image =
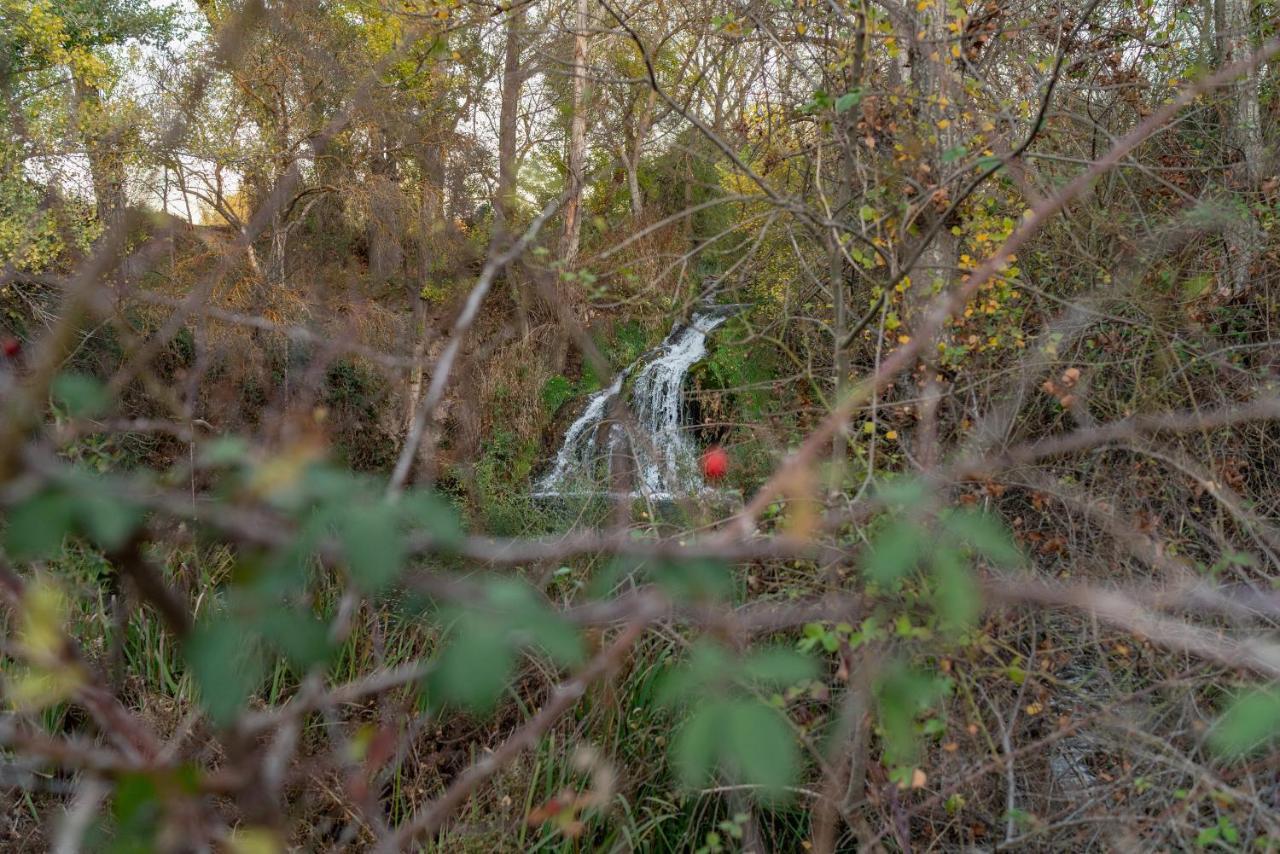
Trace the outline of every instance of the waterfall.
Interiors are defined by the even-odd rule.
[[[591,395],[583,412],[568,429],[550,470],[536,484],[534,495],[543,497],[597,491],[609,479],[610,460],[628,459],[634,466],[637,492],[656,499],[698,492],[704,487],[697,466],[697,450],[683,425],[684,385],[689,369],[706,355],[706,335],[726,321],[736,306],[705,306],[695,311],[689,323],[678,323],[662,343],[619,374],[609,387]],[[613,418],[614,403],[624,392],[625,380],[633,374],[636,378],[630,390],[629,417],[620,422]]]

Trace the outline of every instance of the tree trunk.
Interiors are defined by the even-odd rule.
[[[945,195],[935,203],[932,198],[933,190],[946,188],[944,156],[960,139],[957,124],[950,116],[961,90],[950,48],[951,38],[947,3],[935,2],[923,11],[924,18],[915,32],[924,34],[924,40],[912,39],[909,87],[920,105],[918,117],[925,134],[937,135],[925,149],[929,152],[923,167],[928,171],[919,176],[926,192],[919,203],[925,207],[917,220],[919,230],[926,234],[933,229],[946,204]],[[923,248],[913,272],[907,303],[911,315],[917,314],[936,291],[949,288],[954,279],[959,257],[959,240],[944,224]]]
[[[400,240],[400,193],[396,172],[396,164],[385,128],[379,128],[369,166],[372,174],[368,194],[369,214],[367,224],[367,235],[370,277],[376,285],[384,283],[400,272],[403,256]]]
[[[118,143],[111,132],[102,125],[105,117],[100,90],[73,76],[76,97],[79,105],[80,125],[94,193],[97,216],[106,233],[119,225],[125,210],[125,179],[123,162]]]
[[[511,220],[514,204],[518,166],[516,159],[518,110],[524,75],[520,68],[521,36],[524,14],[523,7],[517,6],[508,13],[499,123],[498,154],[498,183],[494,205],[494,220],[493,237],[496,245],[504,245],[510,237]]]
[[[419,276],[410,298],[412,309],[410,329],[412,360],[405,400],[403,427],[408,430],[420,402],[424,383],[424,367],[427,339],[427,307],[423,293],[438,269],[435,262],[439,255],[444,227],[444,194],[445,174],[443,153],[439,145],[427,145],[421,157],[421,169],[423,176],[421,210],[419,226]]]
[[[829,271],[829,287],[833,310],[832,333],[833,406],[837,406],[845,393],[850,369],[848,354],[848,273],[840,234],[831,228],[828,235]],[[833,125],[835,146],[833,208],[833,218],[847,217],[853,188],[855,157],[855,126],[857,110],[849,109],[835,115]],[[851,64],[841,67],[829,84],[838,97],[860,85],[865,54],[864,20],[859,10]],[[839,482],[847,453],[847,438],[842,429],[832,436],[833,489]]]
[[[579,248],[581,225],[580,209],[585,179],[584,172],[586,148],[586,74],[588,11],[588,0],[576,0],[572,96],[572,116],[568,148],[569,194],[564,210],[564,232],[562,242],[562,257],[565,267],[573,266]]]
[[[1254,69],[1234,85],[1231,95],[1229,123],[1225,133],[1229,154],[1234,160],[1230,175],[1235,191],[1225,227],[1226,271],[1219,283],[1219,295],[1225,298],[1236,298],[1251,289],[1253,276],[1252,268],[1262,254],[1263,240],[1250,203],[1259,183],[1263,149],[1258,70]],[[1251,0],[1215,0],[1216,47],[1221,63],[1231,63],[1245,59],[1252,51],[1252,25],[1250,16]]]
[[[494,223],[492,237],[492,249],[504,248],[511,239],[512,223],[518,174],[517,149],[517,123],[520,98],[524,75],[520,67],[524,6],[518,6],[510,10],[508,14],[499,126],[499,176],[494,208]],[[522,335],[529,333],[529,309],[526,296],[509,268],[504,275],[517,311]]]

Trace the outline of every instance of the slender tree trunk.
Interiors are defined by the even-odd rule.
[[[925,9],[917,31],[924,34],[924,40],[913,40],[909,88],[918,105],[917,115],[925,133],[937,137],[928,147],[929,155],[924,163],[928,170],[922,182],[926,188],[926,197],[919,202],[926,206],[918,221],[920,231],[926,232],[932,229],[945,206],[945,196],[935,203],[930,197],[933,187],[944,187],[945,172],[944,153],[956,145],[960,137],[955,119],[950,114],[959,93],[959,82],[950,48],[951,40],[947,4],[938,0]],[[926,304],[935,291],[948,288],[953,281],[959,258],[959,241],[946,226],[940,228],[923,248],[913,276],[907,302],[913,315]]]
[[[494,208],[493,247],[504,247],[511,239],[512,220],[518,176],[517,147],[517,128],[518,110],[524,75],[520,67],[524,7],[514,7],[508,13],[499,125],[499,178]],[[521,331],[524,336],[529,332],[529,311],[527,298],[509,267],[504,275],[519,317]]]
[[[1236,191],[1225,228],[1226,272],[1219,284],[1219,295],[1225,298],[1238,297],[1251,289],[1253,278],[1252,268],[1262,254],[1263,238],[1249,203],[1259,184],[1261,165],[1264,155],[1259,94],[1259,74],[1256,68],[1236,83],[1231,94],[1229,125],[1226,130],[1226,140],[1230,157],[1235,160],[1229,176]],[[1250,16],[1251,0],[1215,0],[1216,47],[1221,63],[1229,63],[1245,59],[1252,50],[1252,24]]]
[[[580,209],[584,187],[584,174],[586,147],[586,76],[588,9],[588,0],[576,0],[572,95],[573,101],[568,153],[568,160],[570,193],[564,208],[564,232],[562,242],[562,257],[566,268],[573,265],[579,248],[581,225]]]
[[[832,231],[829,235],[829,286],[833,309],[832,333],[833,391],[833,406],[837,406],[845,393],[850,369],[847,348],[848,325],[848,273],[839,234]],[[833,218],[847,217],[853,188],[854,173],[856,109],[848,109],[834,117],[833,127],[836,146],[834,168]],[[850,65],[842,68],[830,84],[840,96],[860,85],[865,51],[864,19],[860,11],[856,17],[857,27]],[[844,431],[837,431],[832,438],[833,477],[840,479],[847,452],[847,442]]]
[[[367,225],[370,276],[377,285],[385,282],[400,272],[403,256],[400,240],[400,192],[398,184],[396,164],[386,129],[378,128],[370,162],[371,179],[368,190],[369,215]]]
[[[510,237],[511,217],[513,210],[518,166],[516,153],[518,109],[523,81],[523,73],[520,67],[522,30],[524,13],[523,7],[515,7],[508,14],[499,122],[498,156],[499,162],[498,183],[494,206],[494,242],[499,245],[505,244]]]
[[[432,144],[425,147],[422,157],[421,168],[423,175],[421,209],[419,225],[419,275],[410,297],[412,308],[410,330],[413,364],[410,369],[408,385],[406,391],[403,424],[406,431],[412,422],[421,398],[424,382],[424,365],[427,341],[427,306],[423,294],[438,268],[437,260],[440,249],[440,238],[444,228],[444,196],[445,174],[443,153],[439,145]]]
[[[645,96],[644,105],[636,125],[628,156],[623,158],[626,167],[633,219],[638,220],[642,217],[644,203],[643,192],[639,182],[639,170],[642,154],[653,119],[656,102],[656,92],[649,88]]]
[[[79,104],[80,122],[82,137],[94,192],[97,217],[106,232],[117,225],[125,210],[125,180],[123,164],[117,141],[109,130],[102,126],[105,117],[100,90],[73,76],[76,97]]]

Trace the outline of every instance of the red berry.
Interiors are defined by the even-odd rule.
[[[18,339],[11,337],[5,337],[0,344],[0,349],[7,358],[16,358],[21,352],[21,344]]]
[[[729,459],[727,454],[722,448],[715,446],[708,450],[703,456],[702,463],[703,475],[710,480],[718,480],[724,477],[727,472]]]

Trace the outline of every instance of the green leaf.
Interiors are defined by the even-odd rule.
[[[678,776],[688,787],[700,787],[711,781],[721,740],[729,715],[729,704],[723,701],[715,701],[696,708],[678,731],[672,743],[671,754],[673,766]]]
[[[918,746],[916,735],[915,720],[918,715],[947,693],[950,687],[949,681],[926,672],[911,669],[899,663],[888,667],[877,683],[875,691],[879,706],[879,722],[882,730],[886,763],[892,765],[914,765]]]
[[[656,694],[657,703],[664,705],[673,705],[685,702],[725,684],[727,678],[733,675],[734,665],[724,649],[719,644],[703,641],[694,646],[686,663],[682,666],[670,669],[661,678]]]
[[[1011,535],[1003,523],[990,514],[971,511],[959,511],[948,515],[945,521],[946,527],[959,538],[994,563],[1012,567],[1023,564],[1023,556],[1014,544]]]
[[[499,631],[516,634],[515,640],[522,644],[535,645],[545,650],[555,661],[566,666],[580,663],[584,657],[579,632],[575,626],[550,609],[538,593],[525,582],[513,579],[500,579],[490,583],[487,592],[489,609],[474,618],[500,626]]]
[[[98,380],[87,375],[76,373],[63,373],[54,379],[51,390],[54,400],[63,406],[72,417],[91,418],[104,412],[109,403],[109,397],[105,389]]]
[[[400,498],[400,506],[405,524],[414,527],[421,527],[430,535],[437,545],[451,547],[458,545],[463,539],[463,528],[455,508],[445,499],[436,493],[424,490],[415,490]]]
[[[434,704],[458,705],[477,711],[487,711],[493,706],[505,687],[515,662],[515,654],[502,626],[480,621],[468,620],[465,616],[455,631],[448,646],[437,659],[427,682],[428,693]]]
[[[759,787],[758,793],[768,800],[780,798],[794,779],[798,764],[797,750],[790,728],[777,710],[754,700],[733,702],[729,707],[725,723],[723,764],[731,769],[740,782]]]
[[[932,567],[935,583],[935,606],[945,626],[962,630],[972,625],[981,612],[981,600],[977,586],[969,569],[953,548],[937,548],[933,554]]]
[[[109,842],[100,849],[109,854],[138,854],[155,850],[156,836],[162,814],[162,807],[159,788],[152,777],[139,773],[125,773],[115,787],[112,808],[114,832]]]
[[[1222,756],[1237,757],[1254,751],[1280,734],[1280,687],[1273,686],[1268,688],[1251,691],[1236,699],[1215,725],[1210,734],[1210,744]]]
[[[855,88],[840,96],[835,103],[835,109],[836,113],[841,114],[858,105],[862,101],[863,94],[861,89]]]
[[[652,580],[667,591],[674,598],[681,601],[719,601],[728,597],[732,591],[733,585],[732,575],[727,565],[719,561],[707,560],[688,560],[684,561],[661,561],[651,571]]]
[[[926,538],[918,525],[905,521],[899,521],[892,524],[875,538],[866,565],[866,573],[872,580],[885,584],[891,583],[911,572],[916,566],[924,550]]]
[[[263,636],[277,648],[294,664],[300,668],[305,669],[325,661],[333,651],[326,624],[309,612],[279,608],[272,608],[260,619],[259,626]]]
[[[244,438],[236,436],[222,436],[202,445],[200,449],[199,458],[201,465],[213,467],[230,466],[244,462],[248,459],[250,448],[249,444]]]
[[[877,219],[878,215],[877,211],[869,205],[864,205],[860,207],[859,212],[860,219],[868,222]]]
[[[260,679],[263,672],[263,660],[256,640],[238,620],[220,619],[197,627],[186,643],[186,657],[200,691],[201,703],[215,724],[224,725],[231,723]]]
[[[967,153],[967,149],[962,145],[958,145],[946,150],[942,155],[942,163],[949,164],[964,157]]]
[[[108,551],[118,548],[126,542],[142,521],[143,515],[139,508],[118,497],[89,486],[77,493],[75,500],[75,515],[85,532],[97,545]]]
[[[385,504],[352,508],[342,519],[339,532],[353,580],[360,589],[367,593],[374,593],[382,590],[395,580],[401,570],[405,557],[405,547],[397,521],[394,506]]]
[[[773,686],[784,687],[808,679],[814,678],[818,673],[817,663],[810,657],[785,648],[774,647],[761,650],[751,655],[742,665],[741,674],[744,679]]]
[[[1001,158],[992,156],[986,156],[978,158],[976,166],[982,173],[993,169],[997,171],[1003,167],[1003,162]]]
[[[8,523],[5,532],[5,549],[12,559],[22,561],[48,558],[58,552],[74,521],[75,501],[68,495],[60,491],[47,491],[36,495],[14,506],[8,514]]]

